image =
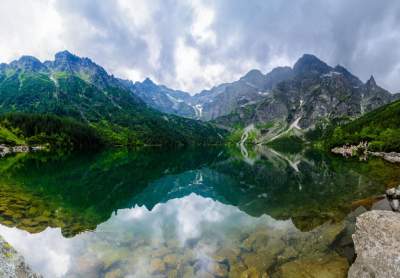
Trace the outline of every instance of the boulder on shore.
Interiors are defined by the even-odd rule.
[[[392,277],[400,277],[400,214],[389,211],[376,211],[368,211],[357,218],[356,227],[356,231],[353,235],[353,239],[357,256],[355,263],[350,267],[348,278],[356,278],[383,277],[387,278]]]

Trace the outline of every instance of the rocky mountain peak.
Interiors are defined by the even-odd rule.
[[[346,68],[339,64],[336,66],[335,66],[334,70],[337,72],[341,73],[345,75],[352,75]]]
[[[151,91],[158,90],[161,88],[150,79],[148,77],[144,79],[143,82],[135,82],[135,84],[136,88],[140,88],[148,92]]]
[[[76,74],[87,81],[99,87],[103,87],[107,85],[115,84],[120,83],[117,79],[107,73],[105,69],[98,65],[88,58],[82,58],[73,54],[67,50],[59,52],[55,54],[55,61],[47,61],[46,64],[50,69],[57,71],[64,71],[72,74]]]
[[[295,64],[293,68],[294,72],[297,74],[304,74],[311,73],[324,74],[332,70],[332,68],[315,56],[310,54],[304,54]]]
[[[55,61],[61,61],[76,62],[82,60],[79,57],[73,54],[67,50],[66,50],[59,52],[55,54]]]
[[[17,61],[13,61],[10,65],[19,69],[31,71],[39,71],[45,69],[45,66],[36,58],[32,56],[24,55],[25,56],[21,56]]]
[[[146,77],[144,81],[143,80],[142,84],[148,86],[152,86],[156,84],[148,77]]]
[[[372,74],[370,78],[366,83],[366,85],[371,88],[376,87],[377,87],[376,81],[375,80]]]
[[[97,71],[101,71],[105,73],[105,71],[102,67],[98,65],[88,58],[82,58],[69,52],[70,51],[64,50],[66,51],[62,51],[55,54],[55,59],[53,63],[52,64],[59,69],[64,70],[69,70],[76,71],[85,68],[85,69],[89,69]]]
[[[357,77],[355,76],[351,73],[344,67],[341,65],[337,65],[334,69],[334,71],[340,73],[347,79],[352,82],[353,86],[360,86],[363,84],[361,80]]]
[[[244,82],[248,85],[252,87],[260,88],[260,89],[264,87],[265,81],[265,75],[262,74],[261,71],[260,71],[256,69],[252,69],[254,70],[250,70],[247,74],[240,78],[240,81]]]
[[[280,82],[286,80],[287,80],[293,77],[293,72],[292,68],[288,67],[276,67],[270,72],[266,74],[266,87],[270,89],[271,89]]]
[[[251,70],[242,77],[241,79],[250,79],[259,78],[263,78],[264,76],[261,72],[261,71],[257,69],[253,69]]]
[[[268,74],[277,74],[286,73],[290,73],[292,72],[292,68],[287,66],[279,66],[281,67],[277,67],[271,70],[272,71]]]
[[[79,70],[79,66],[81,63],[82,59],[66,50],[62,51],[55,54],[55,60],[51,62],[45,62],[47,63],[49,67],[53,68],[58,71],[64,71],[71,72],[71,73],[76,71]]]

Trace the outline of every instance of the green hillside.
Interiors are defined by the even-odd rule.
[[[334,128],[324,136],[324,141],[328,147],[333,147],[348,144],[357,144],[361,141],[365,141],[369,142],[370,149],[377,151],[400,151],[400,101],[396,101],[368,113],[361,117],[347,124],[338,126]]]
[[[0,144],[13,145],[18,145],[25,144],[25,140],[22,138],[21,138],[16,134],[4,126],[3,127],[0,123]]]
[[[11,145],[19,145],[23,144],[34,145],[48,145],[52,148],[67,149],[82,149],[97,148],[103,145],[104,141],[100,135],[94,128],[70,118],[62,117],[46,114],[9,113],[0,116],[0,143]]]
[[[94,127],[107,144],[125,145],[129,144],[136,145],[194,145],[217,144],[222,142],[223,132],[210,124],[162,113],[150,108],[130,91],[124,89],[116,78],[107,74],[105,70],[88,59],[75,56],[67,52],[63,52],[56,55],[56,61],[42,63],[33,57],[24,57],[7,65],[1,63],[0,72],[0,114],[18,112],[53,115],[72,118],[84,124]]]

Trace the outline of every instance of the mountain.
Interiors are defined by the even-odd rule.
[[[357,145],[360,141],[369,142],[369,149],[376,151],[400,151],[400,99],[370,112],[351,122],[337,127],[327,132],[323,139],[328,148],[350,144]]]
[[[269,141],[276,138],[282,134],[298,133],[313,128],[318,125],[324,125],[335,119],[342,118],[356,118],[398,98],[377,85],[373,77],[365,83],[341,66],[331,67],[313,55],[305,54],[293,65],[292,77],[282,81],[275,86],[271,92],[260,101],[237,109],[231,114],[217,118],[215,122],[222,125],[233,127],[244,127],[254,123],[259,130],[259,141]]]
[[[222,141],[221,131],[210,124],[162,113],[151,108],[143,102],[141,98],[125,87],[120,80],[109,74],[101,67],[88,58],[81,58],[66,51],[56,53],[54,61],[47,61],[42,63],[34,57],[24,56],[19,59],[8,64],[0,64],[0,113],[15,112],[22,112],[44,114],[51,114],[70,117],[92,126],[111,143],[118,144],[148,144],[177,145],[218,143]]]
[[[165,113],[178,115],[183,117],[199,119],[206,121],[211,120],[223,115],[227,115],[239,107],[251,104],[261,100],[265,97],[276,84],[291,77],[292,75],[292,69],[288,67],[279,67],[264,75],[258,70],[252,70],[235,82],[222,84],[215,87],[210,90],[204,90],[198,94],[192,95],[186,92],[171,89],[163,85],[158,85],[148,78],[141,82],[134,82],[127,80],[119,80],[125,87],[151,107]]]
[[[293,73],[289,67],[279,67],[264,75],[258,70],[252,70],[235,82],[229,83],[225,83],[215,87],[210,90],[205,90],[200,93],[193,96],[192,100],[192,104],[199,110],[200,118],[204,120],[211,120],[221,116],[226,115],[232,112],[236,109],[255,103],[265,98],[265,96],[269,94],[276,84],[291,77]]]
[[[209,90],[204,90],[198,94],[192,95],[186,92],[171,89],[163,85],[155,84],[151,79],[147,78],[142,82],[133,82],[129,80],[119,80],[124,87],[151,107],[164,113],[172,114],[188,118],[200,119],[206,121],[214,119],[220,116],[229,114],[237,108],[241,106],[247,105],[263,99],[277,83],[292,76],[292,69],[288,67],[281,67],[273,70],[269,73],[265,75],[258,70],[252,70],[235,82],[222,84]]]
[[[129,90],[133,92],[134,95],[138,97],[151,107],[164,113],[173,114],[189,118],[196,118],[196,110],[191,104],[191,97],[189,93],[181,91],[171,89],[165,86],[155,84],[151,79],[147,78],[142,82],[133,82],[129,80],[120,80],[124,87]]]

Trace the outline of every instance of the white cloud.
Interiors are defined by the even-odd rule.
[[[46,59],[50,58],[52,54],[64,46],[60,33],[63,27],[61,23],[61,15],[54,9],[54,1],[41,0],[35,1],[13,0],[3,0],[0,4],[0,61],[7,62],[17,58],[22,55],[33,55],[42,59]]]
[[[215,46],[216,44],[216,35],[211,26],[214,21],[215,13],[211,8],[207,7],[200,1],[193,1],[194,15],[194,21],[191,27],[190,31],[197,43]]]
[[[124,78],[142,79],[147,76],[171,87],[196,92],[223,82],[233,81],[252,68],[258,68],[265,72],[279,65],[291,65],[304,53],[312,53],[331,64],[342,63],[365,81],[372,73],[379,83],[393,91],[400,91],[400,80],[398,76],[400,61],[400,33],[398,29],[400,22],[400,2],[395,0],[379,1],[372,0],[336,1],[322,1],[299,0],[288,3],[278,0],[257,0],[249,2],[234,0],[207,1],[161,0],[148,1],[136,0],[104,0],[100,2],[92,0],[3,0],[0,4],[0,61],[8,62],[24,54],[33,55],[43,60],[52,58],[55,52],[66,49],[79,55],[90,57],[109,71]]]

